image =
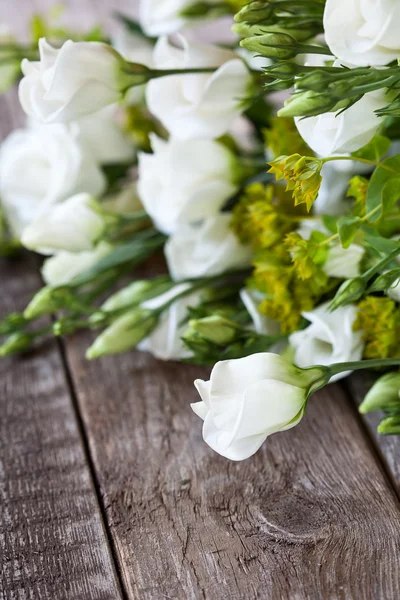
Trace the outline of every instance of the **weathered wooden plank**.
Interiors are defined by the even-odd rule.
[[[375,446],[377,451],[385,465],[389,476],[396,490],[400,498],[400,436],[385,436],[377,433],[377,427],[384,414],[382,411],[360,416]],[[360,404],[373,383],[377,379],[375,375],[362,373],[364,374],[353,374],[346,382],[349,391],[357,407]]]
[[[0,598],[6,600],[78,600],[116,600],[121,597],[96,495],[57,345],[54,341],[42,346],[39,351],[18,359],[1,359],[0,364]],[[0,261],[0,318],[10,311],[21,309],[38,285],[35,261]]]
[[[354,412],[339,387],[331,386],[312,400],[306,417],[297,429],[273,437],[256,456],[243,463],[231,463],[213,453],[202,441],[200,421],[190,412],[189,403],[197,399],[192,380],[205,372],[195,367],[157,361],[144,354],[134,353],[87,364],[83,358],[85,336],[80,335],[67,342],[67,351],[107,517],[129,598],[154,599],[158,598],[227,600],[265,598],[298,600],[320,598],[367,599],[399,597],[400,539],[400,517],[398,503],[381,467],[375,459]]]

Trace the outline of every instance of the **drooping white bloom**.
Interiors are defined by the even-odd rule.
[[[22,70],[24,75],[19,88],[19,97],[23,108],[27,114],[43,122],[67,122],[97,111],[104,107],[117,101],[121,93],[118,78],[121,57],[109,46],[99,42],[80,42],[66,41],[60,49],[53,48],[44,38],[39,43],[40,61],[30,61],[25,58],[22,62]]]
[[[241,359],[218,362],[214,367],[209,381],[196,380],[195,385],[201,397],[202,401],[191,405],[195,413],[204,420],[203,437],[206,443],[218,453],[232,460],[244,460],[256,452],[269,435],[292,428],[299,423],[302,418],[310,384],[317,379],[322,372],[318,369],[303,373],[278,355],[270,353],[260,353],[251,355]]]
[[[213,46],[189,42],[180,35],[181,48],[173,47],[165,36],[160,38],[154,49],[154,66],[159,69],[183,69],[209,67],[218,67],[214,73],[189,74],[167,76],[150,81],[147,87],[146,96],[148,108],[162,123],[173,136],[182,139],[205,138],[216,138],[222,135],[228,130],[235,118],[243,112],[246,100],[249,95],[252,77],[244,62],[233,52]]]
[[[352,106],[341,113],[335,112],[328,112],[317,116],[304,118],[296,117],[295,122],[301,136],[315,153],[323,157],[327,157],[337,154],[348,154],[358,150],[370,142],[382,124],[382,120],[374,112],[388,104],[384,90],[377,90],[366,94]],[[321,60],[309,60],[306,64],[311,66],[320,65]],[[355,65],[343,65],[338,61],[334,61],[334,67],[346,66],[350,68]]]
[[[364,345],[362,338],[362,332],[352,330],[356,317],[356,307],[352,305],[340,307],[331,313],[328,309],[328,302],[319,306],[312,311],[302,313],[303,317],[311,323],[306,329],[292,333],[289,338],[290,345],[295,349],[294,362],[297,366],[304,368],[316,365],[324,365],[328,366],[335,363],[357,361],[361,359]],[[346,376],[348,372],[333,376],[332,382]]]
[[[235,159],[231,152],[221,144],[210,140],[197,140],[185,141],[174,139],[166,142],[152,135],[151,141],[154,154],[139,153],[139,169],[138,192],[145,209],[159,230],[168,234],[174,233],[183,225],[195,222],[210,216],[215,216],[228,198],[236,191],[235,176]]]
[[[96,162],[103,165],[119,163],[128,163],[135,157],[135,149],[132,143],[124,132],[118,120],[117,110],[117,106],[109,106],[95,113],[83,117],[71,123],[70,127],[73,134],[80,143],[91,155]]]
[[[193,292],[174,301],[169,308],[162,313],[158,324],[148,337],[139,343],[138,349],[142,351],[147,351],[160,360],[177,360],[190,357],[192,353],[185,346],[181,339],[186,327],[184,321],[187,316],[187,307],[194,306],[199,302],[200,298],[199,292]],[[147,309],[156,309],[177,297],[180,294],[190,288],[190,284],[186,283],[175,286],[163,294],[142,303],[141,307]]]
[[[333,54],[342,61],[350,62],[358,66],[379,66],[387,64],[400,57],[400,40],[399,36],[400,18],[400,3],[396,0],[326,0],[324,16],[324,28],[326,41]]]
[[[65,251],[61,251],[50,258],[46,259],[42,267],[42,275],[46,284],[55,287],[68,284],[78,275],[91,268],[111,251],[112,247],[107,242],[100,242],[94,250],[90,251],[74,253]]]
[[[49,207],[70,197],[79,192],[86,192],[95,196],[101,195],[106,187],[106,178],[90,155],[78,142],[65,125],[57,124],[14,131],[1,146],[0,155],[0,197],[10,225],[16,236],[20,237],[24,229],[28,225]]]
[[[21,240],[25,247],[46,254],[53,254],[61,250],[72,252],[81,252],[91,250],[99,239],[105,227],[104,219],[91,207],[94,200],[90,194],[80,193],[57,205],[52,206],[42,213],[24,230]]]
[[[337,243],[329,248],[326,260],[322,267],[323,271],[330,277],[335,277],[344,279],[348,279],[356,277],[360,275],[360,264],[365,252],[363,247],[354,243],[347,248],[343,248],[341,244]],[[297,233],[307,240],[309,239],[313,231],[319,231],[329,236],[330,232],[326,229],[320,219],[304,219],[300,224]]]
[[[230,227],[231,213],[223,213],[206,219],[200,224],[188,225],[180,229],[170,237],[165,246],[165,253],[170,274],[174,280],[197,278],[216,275],[229,271],[242,269],[250,266],[251,260],[251,248],[240,243]]]

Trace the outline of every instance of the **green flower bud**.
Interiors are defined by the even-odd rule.
[[[360,299],[365,291],[366,287],[366,283],[361,277],[357,277],[346,281],[341,285],[335,296],[329,305],[329,309],[332,311],[341,306],[344,306],[352,303]]]
[[[400,415],[393,415],[383,419],[379,425],[377,430],[379,434],[388,435],[396,435],[400,434]]]
[[[307,91],[303,92],[295,92],[289,99],[285,101],[284,107],[278,111],[278,117],[311,116],[334,110],[337,104],[337,101],[311,91]]]
[[[117,319],[98,336],[86,353],[87,359],[93,359],[104,355],[120,353],[136,347],[138,343],[152,331],[158,322],[158,317],[157,313],[148,309],[138,308],[122,316]]]
[[[283,33],[276,33],[271,32],[246,38],[240,42],[240,45],[248,50],[256,52],[263,56],[270,58],[284,60],[295,58],[299,52],[297,40],[290,35]]]
[[[395,407],[400,408],[400,372],[392,372],[384,375],[378,379],[368,392],[359,408],[360,414],[365,414],[373,411],[382,410],[389,410]]]
[[[51,314],[55,312],[58,308],[53,296],[54,289],[48,286],[47,286],[38,291],[28,305],[25,310],[23,314],[26,319],[33,319],[46,314]]]
[[[256,1],[250,3],[246,5],[236,14],[234,18],[236,22],[257,23],[261,21],[269,19],[273,16],[274,10],[273,5],[269,4],[264,1]]]
[[[196,320],[191,320],[189,323],[190,332],[210,342],[222,346],[228,344],[233,341],[237,334],[238,329],[235,323],[223,317],[214,315],[212,316]],[[185,337],[190,339],[190,335]]]
[[[4,357],[9,356],[20,353],[27,349],[30,345],[32,340],[32,336],[24,332],[18,332],[11,335],[0,347],[0,357]]]
[[[162,294],[170,288],[172,284],[168,277],[161,277],[154,280],[141,280],[135,281],[126,287],[120,290],[108,298],[102,306],[100,310],[107,312],[118,310],[129,306],[133,306],[151,298]]]

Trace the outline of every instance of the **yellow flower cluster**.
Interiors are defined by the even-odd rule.
[[[400,309],[393,300],[385,297],[366,296],[358,305],[358,309],[357,318],[354,325],[354,330],[363,332],[363,337],[366,343],[364,354],[364,358],[384,358],[400,356]]]
[[[274,174],[277,180],[285,179],[287,183],[286,191],[292,191],[295,206],[305,203],[309,212],[317,197],[322,182],[321,169],[323,164],[321,160],[313,157],[302,156],[299,154],[294,154],[290,156],[283,155],[270,162],[271,167],[269,172]]]

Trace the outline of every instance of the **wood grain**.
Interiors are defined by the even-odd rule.
[[[84,347],[89,341],[83,336],[77,336],[67,343],[67,351],[107,517],[128,597],[153,600],[158,598],[223,600],[256,599],[394,599],[399,597],[400,539],[399,506],[391,487],[371,450],[354,412],[339,387],[331,386],[313,399],[306,417],[298,428],[272,437],[256,456],[242,463],[229,462],[212,452],[201,440],[201,422],[190,412],[189,403],[197,399],[192,379],[208,374],[198,368],[156,361],[146,354],[134,353],[87,364],[83,358]]]

